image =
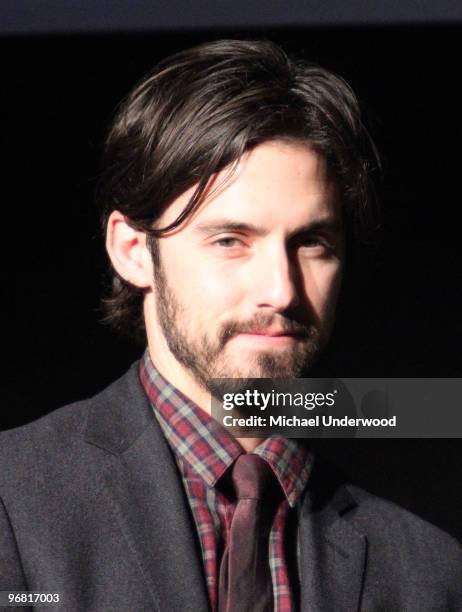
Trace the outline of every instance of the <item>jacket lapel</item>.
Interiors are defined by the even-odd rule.
[[[158,611],[184,612],[187,608],[202,612],[210,610],[202,566],[200,547],[192,517],[175,461],[158,425],[138,380],[137,372],[133,366],[126,375],[96,398],[98,406],[90,412],[86,432],[86,441],[101,450],[101,460],[95,471],[95,476],[100,480],[108,509],[132,552],[134,563],[145,579],[147,588]]]
[[[309,489],[301,505],[299,531],[301,587],[301,612],[322,612],[326,611],[349,612],[360,610],[366,562],[367,541],[365,535],[356,530],[347,519],[354,510],[356,502],[343,484],[335,483],[325,475],[326,479],[319,489],[315,483]]]

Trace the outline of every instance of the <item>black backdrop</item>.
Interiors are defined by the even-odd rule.
[[[342,312],[329,363],[336,376],[461,377],[460,344],[462,317],[460,234],[461,121],[462,95],[459,90],[461,26],[315,28],[266,30],[52,36],[44,37],[9,37],[1,40],[1,106],[2,180],[1,185],[2,339],[3,355],[0,428],[4,429],[28,422],[65,403],[93,394],[120,374],[140,352],[99,324],[99,303],[106,264],[94,198],[103,135],[116,103],[157,59],[198,42],[226,36],[265,36],[338,72],[352,84],[362,102],[367,122],[382,155],[384,174],[380,191],[384,212],[384,237],[373,259],[368,254],[363,279]],[[321,449],[361,486],[393,500],[462,538],[461,440],[335,440],[322,442]]]

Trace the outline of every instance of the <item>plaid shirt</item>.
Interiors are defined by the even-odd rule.
[[[161,428],[173,452],[182,478],[199,536],[206,579],[212,611],[217,609],[218,580],[220,565],[235,506],[214,486],[227,469],[244,451],[240,444],[217,422],[166,380],[155,368],[147,350],[140,362],[140,378]],[[263,441],[254,451],[268,462],[281,485],[284,495],[276,513],[270,535],[269,556],[273,588],[275,612],[289,612],[298,608],[298,575],[296,541],[297,515],[296,504],[307,483],[313,462],[312,454],[296,440],[273,436]]]

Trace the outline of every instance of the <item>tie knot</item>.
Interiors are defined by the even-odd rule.
[[[275,477],[268,463],[258,455],[249,453],[251,454],[241,454],[232,466],[232,479],[236,496],[238,500],[248,498],[261,499],[265,493],[275,481]]]

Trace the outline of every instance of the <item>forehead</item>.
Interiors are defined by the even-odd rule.
[[[334,182],[330,179],[324,158],[315,152],[307,144],[278,141],[272,141],[260,145],[243,155],[235,167],[225,169],[213,177],[210,182],[203,201],[199,207],[181,227],[179,231],[223,217],[231,221],[285,228],[289,231],[300,225],[326,218],[338,217],[339,211],[339,200]],[[171,204],[161,219],[161,225],[165,226],[174,221],[188,203],[195,190],[194,185]]]

